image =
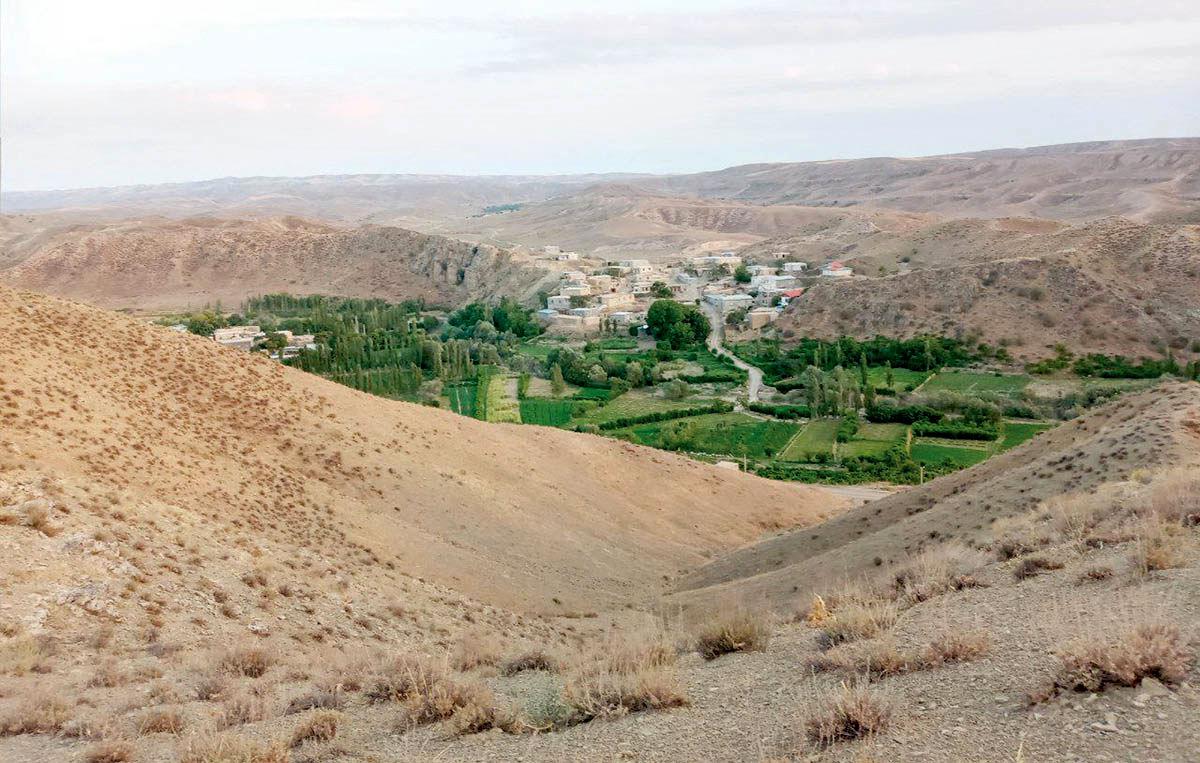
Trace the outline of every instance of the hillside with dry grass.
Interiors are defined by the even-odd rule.
[[[775,483],[590,435],[482,422],[361,394],[281,366],[102,311],[27,293],[0,290],[0,330],[14,340],[0,347],[0,517],[0,758],[17,761],[276,763],[308,761],[815,760],[1187,760],[1200,741],[1192,719],[1200,702],[1196,656],[1200,604],[1200,386],[1172,382],[1107,405],[976,466],[853,509],[820,488]]]
[[[784,312],[779,326],[785,335],[833,338],[844,335],[909,337],[926,333],[953,336],[976,336],[994,345],[1005,345],[1015,357],[1038,358],[1053,354],[1049,348],[1061,342],[1077,353],[1095,352],[1157,357],[1165,346],[1187,357],[1200,333],[1200,312],[1196,308],[1200,287],[1200,226],[1147,225],[1114,218],[1040,234],[971,225],[972,235],[960,235],[937,226],[944,234],[862,244],[845,260],[870,277],[818,282]],[[894,269],[899,252],[910,258],[911,270],[897,273]],[[885,268],[892,275],[874,276],[876,266]]]
[[[158,220],[75,226],[54,220],[38,227],[36,217],[8,222],[5,247],[10,265],[0,270],[0,282],[111,307],[148,309],[198,306],[219,301],[235,305],[248,296],[274,292],[317,293],[402,300],[422,297],[432,303],[458,303],[499,292],[530,299],[548,273],[487,244],[476,245],[392,227],[374,226],[343,228],[290,217],[255,220],[192,218],[178,221]]]

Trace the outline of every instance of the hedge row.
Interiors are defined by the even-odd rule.
[[[809,407],[804,405],[775,405],[758,402],[751,402],[746,405],[750,410],[783,419],[811,418],[811,411]]]
[[[912,431],[914,436],[925,436],[955,439],[982,440],[994,440],[1000,435],[996,427],[979,426],[962,422],[944,422],[938,423],[919,421],[912,424]]]
[[[613,419],[602,422],[597,426],[601,430],[607,430],[618,429],[639,424],[656,422],[714,413],[727,413],[733,411],[733,404],[726,401],[716,401],[707,405],[668,410],[662,410],[636,416],[630,416]]]
[[[942,413],[930,407],[921,405],[901,406],[886,404],[877,404],[866,407],[866,418],[870,421],[876,423],[895,423],[912,424],[916,422],[939,422],[944,417]]]

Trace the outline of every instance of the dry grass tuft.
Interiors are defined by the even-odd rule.
[[[142,716],[138,723],[138,733],[142,735],[157,733],[165,733],[178,734],[184,729],[184,719],[178,710],[174,708],[156,708],[149,711]]]
[[[724,610],[711,618],[699,628],[694,637],[694,649],[706,660],[712,660],[722,655],[736,652],[757,651],[765,651],[771,635],[771,624],[767,615],[742,608]]]
[[[483,666],[494,666],[502,660],[502,653],[495,641],[482,633],[473,631],[464,634],[458,639],[451,656],[451,664],[457,670],[465,672]]]
[[[688,700],[674,671],[675,651],[668,646],[661,633],[631,637],[615,637],[600,645],[592,652],[580,656],[575,664],[570,666],[562,693],[563,703],[568,710],[560,725],[586,722],[596,718],[618,717],[633,712],[685,706]]]
[[[990,559],[986,553],[958,543],[948,543],[922,553],[894,571],[892,587],[899,598],[915,604],[945,593],[979,585],[972,575],[989,563]]]
[[[27,698],[6,717],[0,720],[0,735],[13,735],[39,733],[57,733],[72,719],[72,707],[55,695],[48,693],[40,693]]]
[[[1106,641],[1090,635],[1069,641],[1058,653],[1061,664],[1050,686],[1030,695],[1031,702],[1045,701],[1062,691],[1085,692],[1100,692],[1111,686],[1137,686],[1145,678],[1152,677],[1170,685],[1185,680],[1195,661],[1195,654],[1177,626],[1158,623],[1139,625],[1115,640]]]
[[[402,656],[394,659],[378,673],[366,691],[367,699],[372,702],[402,702],[406,713],[406,720],[409,726],[451,720],[453,729],[458,733],[472,733],[492,728],[513,731],[518,730],[514,714],[500,704],[493,693],[483,685],[453,677],[445,665],[423,657]]]
[[[934,668],[951,663],[972,661],[988,653],[991,646],[990,636],[985,631],[972,631],[950,630],[936,636],[921,653],[920,662],[925,668]]]
[[[280,741],[256,741],[229,734],[208,734],[189,738],[180,751],[179,763],[289,763],[289,753],[287,745]]]
[[[851,602],[836,609],[831,619],[822,626],[818,639],[822,646],[826,647],[857,640],[872,638],[889,629],[895,624],[898,616],[898,609],[894,603],[881,600],[867,603]]]
[[[134,760],[134,749],[132,744],[125,740],[116,739],[102,741],[88,748],[83,755],[83,763],[127,763]]]
[[[1036,576],[1045,571],[1062,569],[1063,565],[1061,562],[1043,557],[1034,556],[1028,557],[1020,561],[1013,570],[1013,575],[1015,580],[1019,581]]]
[[[290,701],[284,713],[288,715],[315,709],[332,710],[340,710],[344,704],[344,694],[339,691],[332,691],[318,690],[313,692],[295,697]]]
[[[1077,582],[1081,583],[1096,582],[1107,580],[1113,577],[1114,573],[1113,569],[1109,566],[1103,565],[1098,565],[1089,568],[1079,575]]]
[[[840,645],[831,649],[810,661],[809,668],[816,672],[838,672],[851,676],[863,676],[875,680],[908,672],[915,667],[910,657],[900,652],[892,640],[883,640]]]
[[[540,649],[533,649],[514,656],[502,662],[500,666],[500,672],[502,676],[510,677],[523,672],[532,671],[557,672],[561,669],[560,661],[552,655]]]
[[[268,704],[265,698],[245,691],[241,691],[231,696],[223,702],[217,717],[217,723],[220,728],[227,728],[261,721],[270,716]]]
[[[337,736],[339,726],[344,718],[339,712],[324,710],[315,713],[295,728],[291,738],[290,747],[295,748],[309,742],[318,743],[329,742]]]
[[[1152,485],[1141,513],[1155,516],[1167,523],[1193,527],[1200,525],[1200,475],[1194,470],[1181,470],[1166,474]]]
[[[1138,573],[1144,576],[1152,572],[1180,568],[1187,564],[1187,530],[1180,525],[1165,521],[1160,515],[1154,514],[1147,517],[1137,524],[1133,548],[1130,554],[1130,559]]]
[[[19,636],[0,643],[0,675],[24,675],[31,672],[36,673],[47,672],[49,655],[40,640],[33,636]]]
[[[805,730],[808,740],[818,748],[826,749],[838,743],[874,736],[887,730],[890,725],[893,711],[890,701],[875,692],[869,685],[862,683],[848,684],[843,682],[838,690],[820,704],[822,708],[805,720]]]
[[[221,668],[232,674],[252,678],[258,678],[264,675],[277,661],[275,653],[257,644],[232,648],[223,655],[220,661]]]

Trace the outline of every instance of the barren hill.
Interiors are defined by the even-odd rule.
[[[422,297],[431,302],[458,302],[499,292],[529,298],[547,275],[545,271],[515,260],[512,255],[494,248],[380,225],[342,228],[290,217],[253,220],[194,218],[177,221],[157,220],[70,227],[63,230],[13,233],[8,244],[14,264],[0,271],[0,282],[113,307],[178,308],[222,300],[231,305],[250,295],[280,291],[383,298],[395,300]]]
[[[1095,352],[1156,356],[1164,345],[1186,354],[1200,335],[1200,312],[1196,308],[1200,287],[1200,226],[1143,225],[1121,219],[1108,219],[1068,228],[1047,224],[1051,232],[1028,232],[1037,221],[960,221],[932,226],[904,236],[873,236],[856,243],[846,261],[871,277],[879,266],[894,273],[898,253],[911,260],[912,271],[887,276],[818,283],[784,312],[780,327],[801,336],[911,336],[922,333],[978,336],[993,344],[1005,344],[1016,357],[1045,357],[1049,346],[1062,341],[1076,353]]]
[[[1079,221],[1114,215],[1161,222],[1198,222],[1200,214],[1200,138],[1182,138],[1069,144],[1025,149],[1009,149],[917,158],[884,158],[745,165],[712,172],[641,181],[642,186],[666,193],[734,199],[759,203],[822,206],[867,206],[937,214],[948,217],[1003,217],[1024,216]]]

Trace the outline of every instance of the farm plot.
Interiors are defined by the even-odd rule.
[[[925,371],[916,371],[904,368],[892,368],[893,383],[890,388],[897,392],[914,389],[926,380],[932,373]],[[872,386],[883,389],[888,388],[885,367],[877,366],[868,369],[868,380]]]
[[[797,432],[798,425],[786,422],[766,421],[738,413],[710,414],[636,426],[614,431],[614,435],[646,445],[665,446],[678,450],[755,458],[769,458],[780,452]]]
[[[858,432],[852,440],[839,446],[839,453],[844,457],[873,456],[885,453],[897,444],[903,444],[907,438],[908,426],[903,424],[891,424],[869,423],[864,422],[860,426]]]
[[[929,441],[923,438],[919,438],[911,445],[911,455],[914,460],[925,465],[939,465],[947,462],[958,467],[968,467],[987,459],[992,452],[987,448],[981,447],[964,447]]]
[[[780,460],[800,462],[810,461],[816,454],[831,454],[840,420],[834,419],[816,419],[808,423],[779,456]]]
[[[447,387],[446,390],[450,409],[458,414],[474,418],[476,413],[476,386],[472,384],[463,384]]]
[[[999,450],[1003,451],[1017,446],[1037,435],[1041,432],[1054,427],[1052,423],[1030,422],[1021,422],[1008,420],[1003,423],[1003,435],[999,445]]]
[[[528,397],[519,401],[521,422],[527,424],[531,424],[555,427],[561,427],[571,420],[574,404],[569,400],[565,400],[549,398],[532,398]]]
[[[993,374],[972,372],[950,369],[939,372],[921,388],[921,392],[928,393],[947,391],[962,394],[994,393],[1016,398],[1025,387],[1032,381],[1031,377],[1021,374]]]
[[[671,400],[640,391],[630,391],[610,402],[589,412],[579,419],[583,422],[598,424],[615,419],[638,416],[659,412],[690,408],[711,403],[712,399],[691,397],[680,400]]]

